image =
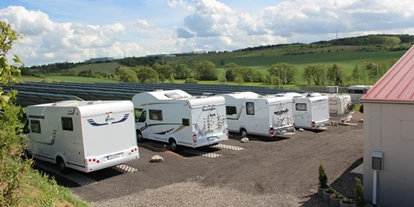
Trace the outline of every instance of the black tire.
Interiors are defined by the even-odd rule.
[[[144,139],[142,134],[141,131],[137,130],[137,141],[141,143],[142,142],[144,142]]]
[[[57,163],[60,173],[64,174],[65,175],[69,173],[69,169],[66,167],[65,163],[61,157],[58,157],[57,159]]]
[[[172,151],[177,151],[178,146],[177,145],[176,141],[172,138],[170,138],[169,141],[169,146]]]
[[[247,137],[247,133],[246,129],[242,128],[240,131],[240,135],[242,138]]]

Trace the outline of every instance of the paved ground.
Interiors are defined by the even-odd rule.
[[[249,143],[241,143],[238,135],[232,135],[231,139],[218,148],[210,148],[200,150],[211,154],[197,155],[188,151],[177,154],[166,151],[159,151],[160,148],[139,146],[141,158],[124,166],[124,170],[109,169],[89,174],[82,174],[71,180],[57,176],[56,178],[60,184],[70,187],[75,194],[97,206],[207,206],[328,206],[318,197],[314,195],[317,189],[319,161],[323,161],[326,168],[329,181],[335,189],[351,197],[355,185],[354,178],[349,172],[361,162],[363,148],[362,143],[362,123],[358,123],[360,115],[356,114],[353,122],[359,124],[350,126],[331,126],[325,131],[298,131],[294,134],[284,138],[268,139],[250,138]],[[149,163],[150,158],[157,154],[165,158],[165,162],[159,163]],[[146,142],[145,146],[162,145],[158,143]]]

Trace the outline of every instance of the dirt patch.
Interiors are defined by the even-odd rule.
[[[74,205],[66,201],[57,201],[56,203],[56,207],[74,207]]]

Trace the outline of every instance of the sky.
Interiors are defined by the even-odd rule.
[[[17,54],[27,66],[67,61],[72,62],[82,62],[91,58],[108,57],[118,58],[156,54],[165,54],[198,51],[228,51],[261,45],[294,43],[298,42],[305,43],[339,38],[371,34],[414,34],[414,5],[412,0],[392,1],[388,0],[233,0],[65,0],[0,0],[0,20],[8,23],[24,37],[15,44],[9,54]]]

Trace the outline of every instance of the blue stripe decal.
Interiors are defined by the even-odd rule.
[[[101,126],[108,125],[108,123],[104,123],[102,124],[96,123],[93,119],[89,119],[87,120],[89,123],[90,124],[93,126]]]
[[[101,126],[108,125],[108,123],[96,123],[93,119],[89,119],[86,121],[89,121],[87,122],[93,126]],[[111,124],[115,124],[123,122],[127,120],[129,116],[129,112],[128,114],[125,114],[123,118],[117,121],[112,122]]]
[[[112,124],[114,124],[123,122],[128,119],[129,115],[130,114],[125,114],[123,118],[122,119],[118,121],[112,122]]]

